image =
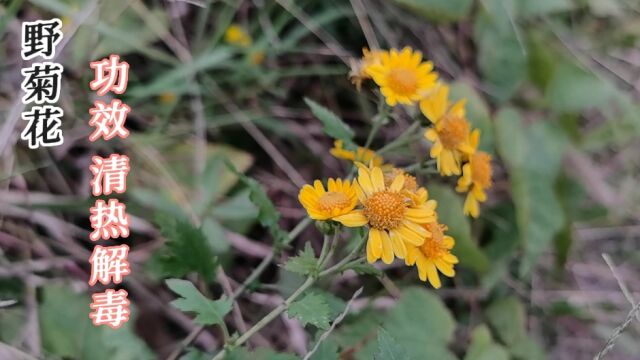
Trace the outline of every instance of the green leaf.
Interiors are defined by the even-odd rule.
[[[116,331],[107,327],[98,327],[94,326],[88,316],[91,300],[88,296],[74,292],[70,287],[57,285],[43,287],[41,295],[41,303],[38,310],[39,323],[43,348],[48,358],[89,359],[102,360],[116,359],[129,360],[155,359],[155,356],[142,340],[138,338],[132,330],[134,319],[133,313],[129,321]],[[136,309],[131,307],[132,313]]]
[[[521,241],[524,247],[525,253],[520,269],[521,274],[527,274],[539,255],[550,246],[554,237],[564,224],[564,213],[555,193],[554,187],[561,169],[561,165],[567,142],[558,128],[549,122],[539,121],[526,128],[520,116],[515,110],[507,108],[500,111],[496,118],[496,130],[498,149],[509,171],[511,190],[514,203],[516,207],[516,218]]]
[[[224,297],[215,301],[209,299],[200,293],[196,287],[189,281],[178,279],[170,279],[166,280],[167,286],[173,291],[182,297],[171,302],[172,305],[184,312],[192,312],[196,313],[195,323],[204,325],[223,324],[225,315],[231,311],[233,301]]]
[[[489,94],[499,102],[505,102],[517,91],[527,74],[527,61],[525,45],[520,37],[521,31],[518,26],[513,20],[516,16],[515,6],[512,0],[507,1],[499,0],[486,0],[481,3],[485,6],[476,18],[474,29],[474,38],[478,52],[477,62]]]
[[[499,299],[491,304],[485,313],[488,319],[489,323],[495,331],[501,341],[507,345],[511,346],[517,343],[521,340],[527,337],[525,325],[525,309],[521,302],[516,297],[509,297]]]
[[[329,306],[325,300],[324,297],[316,293],[310,293],[300,300],[296,301],[290,305],[287,311],[289,317],[298,319],[302,325],[311,324],[320,329],[327,329],[330,324],[329,314],[330,310]]]
[[[273,238],[274,238],[275,246],[281,246],[287,241],[288,235],[279,225],[280,215],[275,206],[271,201],[262,186],[255,180],[237,171],[232,163],[228,162],[227,163],[228,168],[237,175],[242,183],[244,183],[248,188],[250,192],[250,199],[258,208],[258,220],[262,226],[268,229]]]
[[[502,346],[494,342],[492,338],[489,329],[484,325],[476,327],[472,332],[471,337],[471,344],[463,360],[509,360],[509,354]]]
[[[575,6],[571,0],[538,0],[534,1],[526,0],[520,0],[517,2],[518,8],[518,16],[523,19],[536,16],[541,16],[570,10],[574,8]]]
[[[545,360],[547,357],[543,348],[533,340],[529,338],[520,339],[520,340],[514,344],[512,344],[509,350],[513,357],[517,360]]]
[[[545,92],[545,98],[553,110],[560,112],[580,112],[584,110],[595,108],[608,108],[611,102],[620,96],[619,92],[610,82],[597,77],[597,76],[578,67],[576,65],[565,62],[557,66],[550,81]]]
[[[164,248],[159,251],[159,262],[164,274],[168,276],[182,277],[192,272],[196,272],[204,279],[208,281],[212,280],[218,263],[209,245],[206,237],[201,229],[195,227],[186,220],[165,216],[159,218],[160,230],[161,234],[167,241]]]
[[[387,331],[382,328],[378,332],[378,348],[377,352],[374,356],[374,360],[406,360],[410,359],[407,354],[405,349],[398,344],[397,340],[390,335]]]
[[[438,23],[445,23],[458,21],[464,19],[469,13],[472,4],[472,0],[394,0],[394,2],[416,14],[422,16],[431,21]]]
[[[335,139],[344,141],[345,144],[350,147],[355,146],[352,140],[354,136],[353,130],[336,115],[328,109],[318,104],[311,99],[305,98],[304,100],[307,105],[315,116],[322,122],[324,126],[323,131],[329,136]]]
[[[284,266],[286,270],[302,275],[306,275],[310,274],[316,270],[317,264],[317,259],[312,248],[310,243],[307,241],[303,250],[299,252],[299,256],[291,257]]]
[[[433,359],[444,360],[455,359],[454,355],[449,352],[447,345],[452,338],[455,325],[453,317],[447,308],[437,296],[421,288],[410,288],[404,291],[401,298],[388,313],[384,322],[384,329],[394,336],[399,346],[406,349],[408,356],[417,359]]]
[[[489,261],[486,256],[479,247],[472,239],[469,219],[463,214],[463,199],[461,195],[457,194],[449,187],[437,184],[434,184],[429,187],[430,196],[438,202],[437,212],[440,222],[448,226],[447,234],[451,235],[455,239],[456,243],[452,251],[460,260],[460,266],[464,267],[468,267],[480,273],[488,270],[489,266]]]

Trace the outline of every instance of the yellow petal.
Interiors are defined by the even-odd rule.
[[[389,235],[391,240],[394,253],[398,258],[403,259],[407,256],[407,249],[404,241],[403,241],[401,235],[394,231],[391,231]]]
[[[441,287],[441,283],[436,268],[434,264],[430,262],[428,262],[426,267],[428,279],[432,286],[437,289]]]
[[[381,169],[378,167],[374,167],[371,171],[371,178],[373,187],[375,191],[383,191],[385,188],[384,180],[384,176]]]
[[[373,255],[377,260],[381,257],[383,250],[381,235],[379,230],[371,228],[369,232],[368,242],[372,243],[371,244],[371,250]]]
[[[357,227],[366,225],[368,222],[367,218],[364,215],[362,210],[354,210],[349,213],[335,217],[333,220],[337,221],[348,227]]]
[[[389,234],[385,231],[379,231],[381,237],[382,245],[382,258],[383,262],[387,264],[391,264],[393,262],[394,258],[394,254],[392,245],[391,240],[389,237]]]
[[[392,183],[390,187],[391,190],[394,191],[398,192],[399,191],[403,188],[405,180],[405,176],[401,174],[397,176],[396,176]]]
[[[358,183],[360,186],[363,192],[368,196],[369,196],[373,193],[375,189],[373,185],[372,184],[370,174],[368,169],[364,167],[359,167],[358,172]]]
[[[445,275],[449,277],[451,277],[455,276],[455,272],[452,265],[449,264],[440,259],[435,259],[435,264],[438,270]]]

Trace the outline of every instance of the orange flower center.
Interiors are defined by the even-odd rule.
[[[491,156],[486,153],[482,152],[478,152],[473,155],[470,162],[472,178],[473,182],[479,185],[484,188],[487,188],[491,186],[492,180]]]
[[[457,116],[446,116],[441,122],[438,131],[439,138],[445,148],[450,149],[455,149],[463,142],[468,139],[470,129],[470,125],[463,117]]]
[[[349,198],[345,194],[341,192],[326,192],[319,198],[318,203],[318,207],[323,211],[330,211],[334,209],[342,209],[350,206],[351,202]]]
[[[402,195],[396,192],[385,190],[374,193],[374,194],[365,200],[363,212],[372,227],[381,230],[395,229],[400,225],[403,219],[406,206]]]
[[[423,244],[420,248],[422,253],[424,254],[427,259],[433,260],[438,259],[447,254],[449,250],[445,247],[444,242],[444,231],[446,230],[446,226],[441,224],[432,223],[425,225],[426,229],[431,232],[430,236],[426,238]]]
[[[405,96],[409,96],[415,93],[417,89],[418,84],[415,72],[410,69],[404,68],[397,68],[390,71],[387,77],[387,85],[397,94]]]

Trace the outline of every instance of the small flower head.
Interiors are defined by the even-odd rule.
[[[434,221],[436,202],[432,200],[415,203],[408,198],[403,190],[405,180],[405,176],[397,176],[389,186],[385,184],[384,175],[380,167],[373,166],[367,167],[358,163],[359,171],[357,182],[357,191],[359,200],[362,207],[353,211],[349,214],[334,218],[345,226],[354,227],[367,225],[369,229],[367,245],[367,258],[369,262],[374,262],[380,258],[387,264],[391,263],[395,257],[405,258],[408,245],[420,246],[429,232],[425,228],[419,225]]]
[[[479,203],[486,201],[486,195],[485,190],[492,186],[492,175],[491,156],[483,151],[478,151],[469,156],[469,162],[462,167],[462,176],[458,181],[456,189],[459,192],[468,192],[463,209],[465,214],[477,218],[479,214]]]
[[[367,71],[370,66],[380,63],[381,56],[386,51],[378,50],[370,50],[366,48],[362,48],[363,56],[361,60],[351,59],[350,64],[351,69],[349,74],[349,78],[356,87],[359,92],[363,81],[371,78]]]
[[[434,122],[434,126],[426,130],[425,134],[425,138],[433,143],[430,153],[430,157],[437,159],[437,167],[441,174],[447,176],[454,175],[459,175],[461,171],[461,163],[464,156],[474,152],[471,142],[471,126],[465,116],[464,105],[465,101],[459,101],[449,108],[440,117],[436,111],[427,116]]]
[[[251,46],[252,42],[252,38],[250,36],[240,25],[236,24],[231,24],[225,32],[224,39],[228,44],[245,48]]]
[[[432,62],[422,62],[422,54],[417,51],[413,51],[410,47],[406,47],[400,51],[392,49],[388,52],[382,53],[379,63],[369,66],[366,71],[373,79],[377,83],[389,106],[394,106],[398,104],[410,105],[418,101],[423,97],[425,93],[434,88],[437,82],[437,77],[436,73],[432,72],[433,66]]]
[[[371,163],[376,166],[383,166],[384,159],[373,151],[369,149],[361,147],[357,147],[355,151],[345,149],[344,144],[342,140],[336,140],[334,143],[334,147],[329,151],[334,157],[342,159],[349,160],[354,162]]]
[[[445,235],[446,226],[435,222],[423,225],[429,233],[420,246],[412,246],[408,248],[407,255],[404,262],[409,266],[415,265],[418,269],[419,277],[422,281],[429,281],[434,288],[440,288],[441,284],[438,271],[448,277],[455,276],[454,265],[458,263],[458,258],[454,255],[450,253],[455,244],[455,240],[451,236]]]
[[[329,178],[326,191],[321,181],[316,180],[313,186],[309,185],[304,185],[300,191],[298,197],[300,202],[305,208],[312,219],[321,221],[330,220],[342,215],[350,213],[357,205],[357,197],[356,190],[352,183],[348,180],[337,179],[336,180]]]
[[[418,190],[418,186],[416,177],[411,175],[407,173],[403,170],[398,168],[392,168],[384,172],[384,180],[386,186],[390,186],[393,182],[398,176],[404,176],[405,180],[404,181],[403,190],[413,193]]]

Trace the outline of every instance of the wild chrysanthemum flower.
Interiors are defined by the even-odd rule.
[[[425,131],[425,138],[433,142],[433,145],[430,152],[431,157],[437,159],[437,167],[441,174],[447,176],[454,175],[459,175],[461,171],[461,163],[463,155],[471,155],[474,151],[471,142],[471,126],[466,118],[464,106],[466,101],[461,100],[449,107],[448,88],[446,85],[440,85],[438,89],[420,102],[420,107],[423,114],[435,125]]]
[[[400,176],[404,176],[405,178],[403,189],[410,192],[415,192],[418,190],[418,186],[416,177],[409,174],[403,170],[395,167],[384,172],[384,178],[385,184],[388,188],[392,184],[396,177]]]
[[[458,258],[449,251],[455,246],[455,240],[450,236],[443,234],[448,228],[444,225],[435,222],[424,225],[430,234],[425,238],[421,246],[410,246],[407,251],[407,255],[404,262],[409,266],[415,265],[418,269],[419,277],[422,281],[429,281],[434,288],[440,288],[441,284],[438,271],[449,277],[455,276],[454,264],[458,263]]]
[[[397,176],[389,186],[385,185],[383,172],[380,167],[374,166],[367,167],[362,164],[358,164],[359,170],[356,189],[362,208],[357,209],[346,215],[339,216],[334,219],[349,227],[357,227],[367,225],[369,229],[366,251],[368,261],[372,263],[381,258],[387,265],[394,260],[394,255],[400,258],[405,258],[408,245],[419,246],[429,234],[427,230],[420,225],[434,221],[436,202],[425,198],[415,203],[408,198],[403,190],[405,176]]]
[[[479,214],[479,202],[486,202],[486,196],[485,189],[492,187],[492,175],[491,156],[485,152],[479,151],[475,151],[469,158],[469,162],[462,167],[462,176],[458,181],[456,189],[459,192],[468,192],[464,205],[463,211],[467,215],[477,218]],[[472,145],[474,149],[477,147],[479,136],[479,130],[476,130],[472,137]]]
[[[362,48],[363,54],[363,58],[358,60],[354,59],[351,59],[350,64],[351,69],[349,73],[349,78],[356,87],[358,91],[360,91],[362,82],[367,79],[371,78],[367,71],[370,66],[380,63],[381,55],[386,51],[378,50],[370,50],[366,48]]]
[[[384,159],[373,151],[369,149],[361,147],[357,147],[355,151],[344,149],[344,145],[342,140],[336,140],[334,143],[334,147],[330,149],[330,153],[337,158],[349,160],[354,162],[371,163],[376,166],[383,166]]]
[[[430,62],[422,62],[422,54],[418,51],[413,51],[410,47],[406,47],[400,51],[392,49],[388,52],[382,52],[379,63],[369,66],[366,71],[380,87],[381,91],[385,98],[388,105],[393,106],[399,103],[409,105],[414,103],[421,99],[423,95],[435,86],[437,82],[437,74],[432,71],[434,65]]]
[[[356,187],[348,180],[336,179],[329,178],[326,191],[321,181],[316,180],[313,186],[309,185],[304,185],[300,191],[298,198],[307,211],[310,217],[315,220],[330,220],[342,215],[348,214],[356,207],[358,199],[357,198]]]
[[[251,46],[252,42],[252,38],[240,25],[236,24],[231,24],[227,29],[224,36],[225,42],[229,43],[228,44],[246,48],[247,47]]]

